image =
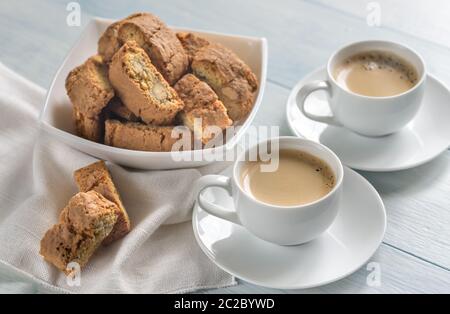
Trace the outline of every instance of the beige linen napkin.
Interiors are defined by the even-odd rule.
[[[225,164],[208,166],[200,169],[189,169],[165,171],[142,171],[126,169],[112,163],[108,165],[132,221],[133,229],[125,238],[107,247],[101,247],[82,271],[80,286],[68,286],[65,275],[41,259],[39,252],[40,241],[46,230],[56,222],[60,211],[77,191],[72,175],[74,170],[93,162],[95,158],[73,149],[51,138],[39,130],[38,115],[44,102],[44,90],[14,73],[0,63],[0,263],[1,273],[7,273],[10,281],[18,280],[32,282],[41,291],[92,293],[180,293],[206,288],[222,287],[235,284],[235,279],[215,266],[203,253],[195,241],[190,220],[191,209],[193,205],[192,183],[203,174],[219,172]]]

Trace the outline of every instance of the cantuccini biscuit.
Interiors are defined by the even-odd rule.
[[[134,41],[145,50],[154,65],[171,86],[187,71],[189,62],[188,57],[180,42],[173,31],[168,28],[158,17],[148,13],[142,13],[125,19],[120,25],[118,32],[118,38],[121,43],[125,43],[129,41]]]
[[[187,74],[181,78],[174,86],[175,91],[176,91],[184,104],[184,110],[187,111],[191,110],[195,108],[200,108],[212,103],[218,100],[218,96],[211,88],[208,84],[200,80],[192,74]]]
[[[122,101],[133,113],[147,123],[158,125],[169,125],[173,123],[176,115],[183,107],[183,104],[175,91],[164,79],[152,64],[148,56],[143,49],[138,46],[135,42],[126,42],[114,56],[110,65],[109,72],[109,77],[111,82]]]
[[[108,69],[101,56],[97,55],[89,58],[85,63],[71,71],[68,76],[65,84],[67,93],[74,107],[86,117],[93,118],[98,116],[108,103],[114,96],[114,90],[108,79]]]
[[[109,201],[100,194],[94,191],[90,191],[86,193],[81,192],[72,197],[67,205],[62,211],[60,215],[59,222],[46,232],[41,241],[40,253],[46,261],[52,264],[65,273],[71,273],[67,268],[69,263],[76,262],[82,267],[86,264],[97,248],[109,234],[113,228],[117,220],[117,207],[114,203]]]
[[[185,126],[187,126],[190,130],[194,132],[194,138],[201,139],[202,143],[206,144],[211,140],[219,135],[223,135],[222,131],[233,124],[231,120],[228,116],[226,109],[220,100],[208,105],[207,107],[197,108],[185,112],[183,111],[180,115],[181,120]],[[222,144],[224,140],[222,137],[222,142],[214,145]],[[197,130],[201,128],[201,133]]]
[[[118,38],[118,31],[121,24],[121,20],[110,25],[105,31],[100,38],[98,42],[98,54],[103,57],[104,62],[109,63],[114,55],[120,48],[121,44]]]
[[[145,14],[146,13],[135,13],[121,20],[116,22],[109,25],[100,38],[98,42],[98,54],[103,57],[104,62],[109,63],[115,53],[119,50],[123,43],[119,39],[118,35],[119,29],[121,25],[125,20]]]
[[[118,209],[116,213],[118,218],[116,223],[113,229],[106,239],[102,243],[108,244],[125,236],[131,229],[131,224],[127,213],[123,205],[119,194],[113,182],[109,171],[104,161],[99,161],[82,168],[74,171],[74,178],[80,192],[87,192],[93,190],[99,193],[109,200],[117,205]]]
[[[228,117],[227,110],[223,104],[218,98],[216,94],[207,84],[191,74],[187,74],[177,82],[174,87],[185,105],[184,110],[180,113],[180,117],[184,125],[194,132],[194,136],[201,139],[203,143],[206,143],[216,136],[223,130],[232,125],[232,120]],[[199,122],[196,125],[196,118]]]
[[[178,32],[176,35],[180,41],[183,47],[188,55],[189,59],[189,63],[191,63],[195,54],[202,48],[210,44],[209,41],[202,37],[188,32]]]
[[[174,144],[183,136],[187,136],[186,141],[189,141],[189,145],[191,145],[191,134],[187,130],[183,130],[178,127],[181,132],[180,133],[176,132],[172,133],[175,127],[171,126],[153,126],[140,123],[128,122],[123,123],[116,120],[107,120],[105,123],[105,144],[116,147],[134,150],[149,151],[171,151]],[[185,149],[189,149],[192,147],[185,147]]]
[[[246,117],[252,108],[256,90],[257,90],[257,80],[251,69],[230,50],[219,44],[210,44],[198,50],[193,59],[191,66],[194,74],[202,80],[208,83],[213,89],[228,110],[228,114],[233,121],[238,121]]]

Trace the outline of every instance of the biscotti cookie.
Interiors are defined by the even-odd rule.
[[[107,27],[107,28],[100,38],[98,42],[98,54],[103,57],[104,62],[109,63],[115,53],[119,50],[123,43],[119,40],[118,36],[118,32],[121,25],[125,20],[145,14],[143,13],[135,13],[122,20],[116,22]]]
[[[105,31],[100,38],[98,42],[98,54],[103,57],[104,62],[109,63],[114,55],[120,48],[121,44],[118,38],[118,32],[121,22],[121,20],[110,25]]]
[[[218,44],[210,44],[200,49],[194,56],[191,66],[194,74],[202,80],[208,83],[213,89],[228,110],[228,114],[233,121],[238,121],[246,117],[252,108],[256,90],[258,86],[256,76],[252,73],[251,69],[230,50]]]
[[[131,229],[131,224],[127,213],[123,205],[119,194],[113,182],[109,171],[104,161],[99,161],[82,168],[74,171],[74,178],[80,192],[87,192],[93,190],[99,193],[112,202],[116,204],[118,208],[117,215],[118,217],[117,222],[109,235],[103,242],[103,244],[108,244],[125,236]]]
[[[94,117],[88,117],[79,111],[78,111],[76,107],[73,107],[73,118],[75,126],[75,131],[77,135],[86,139],[97,142],[103,142],[104,134],[104,113],[100,113],[100,114]]]
[[[108,105],[108,110],[113,114],[119,118],[125,120],[133,122],[137,122],[141,120],[130,110],[124,105],[118,97],[115,97]]]
[[[192,110],[184,112],[184,111],[179,115],[184,125],[194,132],[194,138],[199,139],[205,144],[222,133],[223,130],[232,125],[232,120],[228,117],[226,109],[220,100],[215,102],[204,107],[192,109]],[[201,127],[201,133],[198,131]],[[215,143],[216,145],[222,143]]]
[[[210,44],[208,40],[192,33],[186,32],[178,32],[176,35],[178,39],[179,39],[189,58],[189,63],[191,63],[195,54],[202,48]]]
[[[96,55],[96,56],[91,57],[82,65],[71,71],[68,76],[65,84],[67,93],[74,107],[86,117],[92,118],[96,118],[107,105],[114,95],[114,90],[108,79],[108,70],[106,65],[103,61],[101,56]]]
[[[214,91],[204,82],[200,81],[198,78],[191,74],[187,74],[180,79],[174,87],[185,105],[184,110],[180,113],[180,117],[184,125],[194,132],[194,136],[201,139],[203,143],[206,143],[216,136],[223,130],[232,125],[232,120],[228,117],[227,110],[223,104],[218,98]],[[195,130],[198,123],[198,130]],[[196,118],[199,121],[196,123]]]
[[[105,144],[116,147],[134,150],[149,151],[160,152],[167,151],[171,151],[174,144],[184,136],[189,136],[188,141],[190,141],[191,133],[184,129],[184,133],[179,135],[177,133],[171,134],[175,127],[165,126],[151,126],[140,123],[128,122],[123,123],[116,120],[107,120],[105,123]]]
[[[148,13],[142,13],[127,19],[122,22],[118,31],[118,38],[121,43],[125,43],[129,41],[134,41],[145,50],[154,65],[171,86],[187,71],[189,61],[187,55],[180,42],[173,31],[168,28],[158,17]]]
[[[117,220],[117,206],[95,191],[91,191],[86,193],[81,192],[72,197],[67,205],[60,214],[59,222],[50,229],[46,233],[41,241],[40,249],[40,253],[46,261],[52,264],[68,275],[71,271],[66,268],[70,262],[76,262],[82,267],[86,264],[97,248],[112,230]]]
[[[146,123],[158,125],[169,125],[173,123],[176,115],[183,107],[183,104],[175,91],[165,80],[152,64],[148,56],[143,49],[138,46],[135,42],[126,42],[114,56],[110,65],[109,72],[109,77],[111,82],[122,101],[134,114],[142,119]]]
[[[213,103],[218,100],[217,94],[213,91],[209,85],[204,82],[200,80],[195,76],[191,74],[185,74],[174,86],[175,90],[183,102],[184,104],[184,110],[187,111],[191,110],[195,108],[200,108]]]

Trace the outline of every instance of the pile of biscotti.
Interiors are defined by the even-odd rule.
[[[68,205],[61,211],[58,222],[46,232],[41,241],[40,253],[46,261],[52,264],[68,275],[72,274],[75,269],[67,266],[73,262],[78,263],[80,267],[85,266],[89,259],[101,244],[107,245],[125,236],[131,229],[130,220],[104,161],[100,161],[74,171],[74,178],[80,191],[70,199]]]
[[[216,130],[222,131],[234,123],[243,120],[251,110],[258,86],[256,77],[249,67],[231,51],[223,46],[190,33],[175,33],[170,29],[157,17],[149,13],[137,13],[110,25],[98,41],[98,54],[89,58],[85,63],[71,71],[66,80],[66,89],[73,106],[73,114],[76,132],[80,136],[90,140],[121,148],[149,151],[170,151],[173,145],[179,138],[172,135],[173,127],[183,125],[189,136],[193,135],[195,121],[201,121],[200,129],[204,131],[209,126],[214,126]],[[192,138],[205,144],[218,134],[197,131]]]

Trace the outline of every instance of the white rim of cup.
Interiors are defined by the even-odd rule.
[[[268,207],[273,207],[281,209],[294,210],[299,210],[321,202],[335,193],[342,184],[344,176],[344,171],[342,163],[338,156],[330,149],[324,145],[311,140],[300,138],[293,136],[281,136],[269,138],[261,141],[256,144],[250,147],[240,154],[237,159],[233,166],[233,179],[236,185],[240,190],[241,192],[254,201],[259,204]],[[240,183],[237,179],[237,167],[240,162],[245,161],[242,157],[250,150],[262,144],[274,140],[280,141],[285,140],[290,140],[306,142],[318,146],[323,149],[334,158],[337,162],[338,168],[338,172],[340,172],[340,175],[334,186],[332,190],[325,195],[318,199],[312,202],[307,203],[298,205],[286,206],[277,205],[263,202],[257,199],[243,189]],[[335,173],[336,178],[339,175]]]
[[[327,65],[327,73],[329,78],[342,90],[352,95],[365,99],[390,99],[402,96],[411,93],[421,85],[422,85],[427,75],[427,70],[426,65],[423,58],[417,51],[410,47],[404,44],[386,40],[365,40],[355,42],[342,46],[333,53],[328,60]],[[344,88],[337,83],[333,75],[332,76],[331,65],[332,61],[333,61],[338,53],[345,49],[355,46],[368,43],[379,43],[388,44],[400,47],[404,49],[408,50],[418,58],[423,68],[423,72],[419,80],[414,87],[402,93],[390,96],[383,96],[377,97],[373,96],[369,96],[358,94]]]

